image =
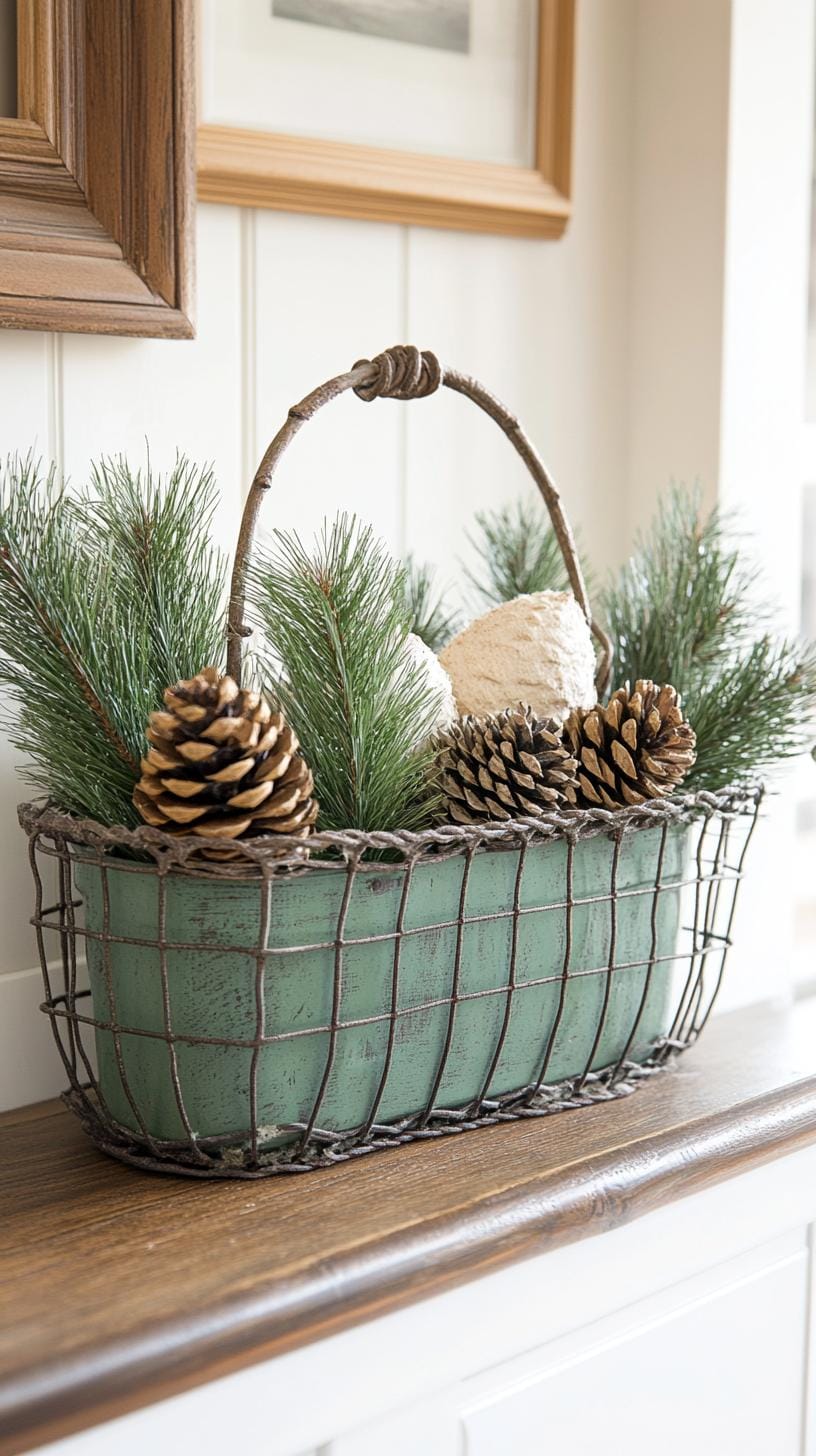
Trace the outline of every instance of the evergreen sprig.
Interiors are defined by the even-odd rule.
[[[814,711],[816,707],[816,648],[765,635],[719,666],[715,672],[702,674],[694,681],[683,707],[697,734],[697,760],[684,785],[691,789],[717,789],[729,784],[751,781],[812,746],[814,735]]]
[[[190,602],[206,583],[211,596],[220,592],[222,572],[217,556],[200,552],[200,543],[206,539],[212,483],[179,461],[166,489],[151,477],[129,479],[125,463],[75,498],[29,457],[9,460],[0,474],[0,682],[14,711],[6,715],[11,741],[26,756],[25,775],[63,809],[108,823],[137,823],[130,796],[138,774],[148,713],[160,703],[170,663],[185,677],[205,664],[219,635],[218,617],[204,626]],[[137,495],[147,501],[145,520],[164,520],[161,532],[142,543],[140,589],[136,591],[132,542],[125,540]],[[158,546],[177,511],[190,531],[185,548],[180,535],[169,557]],[[121,507],[121,532],[112,533],[117,499]],[[193,498],[201,503],[201,518],[189,509]]]
[[[136,596],[141,600],[150,638],[153,677],[167,685],[189,676],[207,664],[220,666],[224,653],[225,629],[223,610],[225,563],[209,539],[219,494],[211,467],[198,467],[179,456],[166,479],[154,476],[150,468],[133,473],[125,457],[105,458],[92,467],[91,485],[82,502],[89,536],[101,540],[117,560],[111,583],[120,596],[124,611]]]
[[[758,570],[747,562],[735,533],[735,522],[715,508],[705,515],[698,492],[674,486],[662,501],[648,530],[637,536],[631,557],[605,591],[602,600],[603,613],[615,646],[615,676],[622,681],[650,675],[655,681],[669,682],[686,695],[699,675],[714,672],[752,637],[768,616],[767,608],[757,605]],[[649,672],[640,670],[649,663]]]
[[[428,782],[432,753],[426,743],[439,709],[438,695],[428,686],[423,672],[404,651],[408,625],[403,571],[370,530],[344,514],[324,527],[309,552],[296,534],[275,531],[271,543],[257,552],[250,571],[249,599],[266,640],[267,655],[262,664],[266,688],[278,700],[294,728],[314,774],[321,829],[422,829],[431,821],[437,802]]]
[[[460,628],[460,614],[448,607],[443,594],[436,586],[434,572],[428,565],[418,563],[410,555],[405,562],[405,596],[409,630],[422,639],[432,651],[439,652]]]
[[[812,739],[816,692],[816,656],[813,650],[773,633],[771,608],[759,599],[758,571],[746,561],[733,521],[716,510],[704,514],[698,493],[675,487],[661,505],[650,529],[638,538],[632,557],[606,589],[601,606],[614,643],[614,678],[617,683],[645,678],[672,683],[681,695],[684,709],[697,735],[698,758],[685,783],[688,788],[714,788],[756,777],[803,750]]]
[[[569,579],[556,535],[540,504],[520,500],[495,510],[477,513],[475,517],[477,533],[468,537],[481,563],[479,568],[464,568],[464,574],[482,607],[491,607],[519,596],[547,590],[570,590]]]

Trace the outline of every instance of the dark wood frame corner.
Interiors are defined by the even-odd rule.
[[[539,0],[539,26],[535,166],[523,167],[403,152],[378,147],[205,124],[198,131],[198,197],[204,201],[542,238],[561,237],[569,218],[574,54],[575,0]]]
[[[0,327],[176,338],[193,337],[195,134],[193,76],[193,0],[18,0],[18,118],[0,120]]]

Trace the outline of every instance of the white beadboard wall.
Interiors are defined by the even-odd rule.
[[[394,342],[416,342],[481,378],[517,411],[539,445],[599,568],[616,563],[668,479],[703,477],[713,495],[718,483],[729,58],[729,19],[733,6],[774,13],[773,0],[582,0],[579,5],[574,160],[574,217],[562,242],[538,242],[211,206],[198,208],[198,337],[183,343],[0,331],[0,453],[32,447],[77,481],[95,456],[112,451],[167,464],[177,449],[214,464],[222,491],[217,533],[225,548],[232,545],[246,484],[288,406],[321,380]],[[446,393],[408,406],[343,397],[299,434],[267,503],[266,521],[309,531],[341,507],[370,519],[394,549],[437,563],[443,579],[456,580],[473,511],[526,489],[523,469],[496,427],[465,401]],[[0,762],[0,1108],[55,1094],[64,1081],[45,1018],[36,1011],[42,992],[29,925],[32,885],[14,807],[25,792],[15,773],[15,754],[3,740]],[[739,1000],[762,991],[762,967],[750,972]],[[677,118],[693,96],[695,124],[686,128]],[[677,42],[692,11],[694,43]]]

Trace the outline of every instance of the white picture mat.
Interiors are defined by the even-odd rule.
[[[466,55],[273,17],[269,0],[204,0],[202,63],[202,122],[529,167],[534,163],[537,27],[537,0],[471,0],[470,52]]]

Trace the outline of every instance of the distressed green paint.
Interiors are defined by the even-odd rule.
[[[181,1090],[192,1128],[200,1136],[230,1136],[248,1128],[251,1047],[192,1045],[184,1037],[254,1038],[256,957],[240,948],[259,944],[262,894],[255,883],[170,875],[166,883],[167,984]],[[452,994],[457,927],[432,928],[458,919],[464,857],[416,865],[406,898],[398,984],[399,1020],[378,1121],[390,1121],[423,1109],[431,1093],[448,1027],[449,1005],[412,1009]],[[518,850],[496,850],[473,857],[464,915],[501,917],[464,925],[459,995],[500,988],[498,994],[460,1001],[455,1014],[450,1052],[435,1102],[440,1107],[464,1106],[482,1090],[497,1045],[506,1009]],[[567,846],[562,840],[528,849],[520,888],[515,984],[509,1028],[488,1092],[501,1093],[535,1082],[558,1009],[565,955]],[[331,1019],[335,950],[301,948],[335,940],[345,881],[344,872],[312,865],[306,872],[271,882],[268,948],[264,978],[266,1036],[327,1026]],[[626,834],[619,856],[616,964],[631,967],[612,974],[604,1030],[592,1065],[596,1070],[613,1064],[626,1046],[641,1003],[652,946],[654,885],[661,829]],[[403,866],[373,865],[358,872],[347,912],[344,941],[378,934],[386,939],[343,947],[341,1022],[390,1013],[397,920],[406,872]],[[599,1026],[610,958],[611,917],[609,901],[574,905],[567,989],[546,1080],[554,1082],[583,1073]],[[161,967],[157,949],[109,942],[110,996],[101,942],[88,939],[88,958],[95,1018],[158,1034],[164,1025]],[[262,1047],[258,1062],[258,1122],[266,1127],[308,1120],[329,1055],[329,1032],[315,1031]],[[365,1121],[382,1077],[389,1027],[384,1021],[340,1029],[318,1126],[347,1130]],[[120,1050],[132,1092],[150,1132],[160,1138],[183,1137],[166,1042],[124,1032]],[[158,940],[158,881],[154,872],[130,873],[108,860],[110,935]],[[662,887],[654,916],[655,957],[671,956],[676,947],[688,830],[674,825],[667,833]],[[576,902],[609,892],[614,845],[600,835],[575,845],[572,892]],[[671,963],[656,964],[630,1056],[641,1061],[667,1027]],[[126,1126],[138,1127],[120,1078],[111,1032],[96,1031],[101,1091],[113,1115]],[[75,873],[88,929],[101,933],[104,923],[102,876],[97,865],[79,862]],[[173,949],[185,941],[202,949]]]

